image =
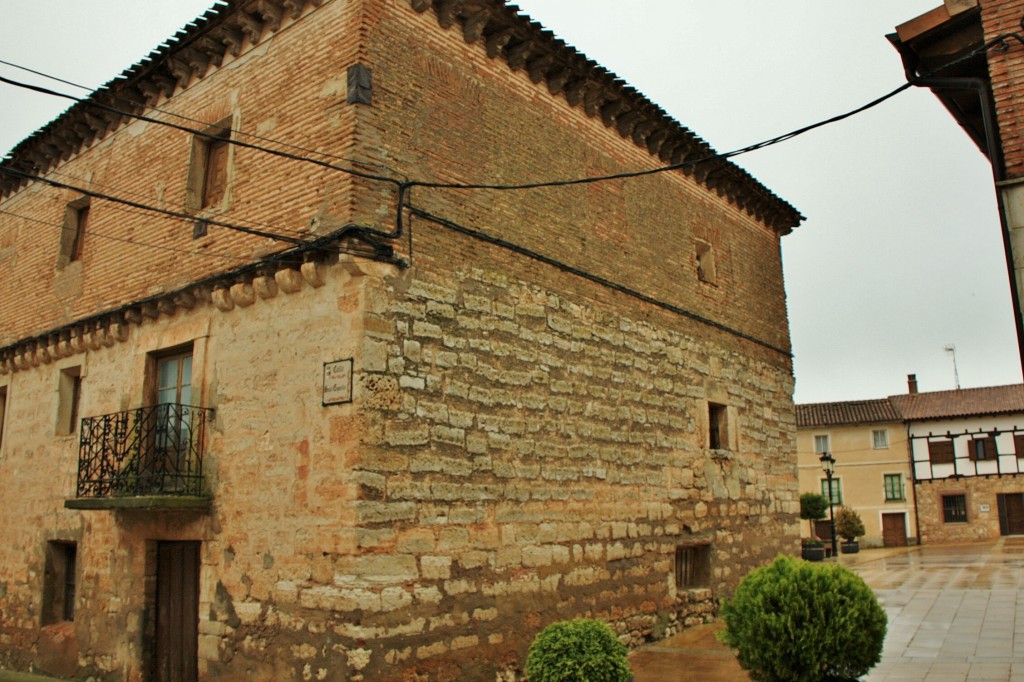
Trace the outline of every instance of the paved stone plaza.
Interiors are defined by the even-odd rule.
[[[993,542],[966,545],[867,550],[857,555],[843,555],[840,560],[861,575],[877,594],[890,620],[881,663],[864,678],[864,682],[920,681],[925,682],[955,682],[985,680],[1024,682],[1024,596],[1024,537],[1012,537]],[[728,650],[714,639],[720,623],[693,629],[632,654],[631,661],[638,682],[685,682],[691,680],[749,680]]]

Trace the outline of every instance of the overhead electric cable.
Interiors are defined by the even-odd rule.
[[[225,255],[206,251],[190,250],[138,241],[126,238],[119,237],[95,231],[90,229],[80,231],[84,236],[99,238],[151,249],[200,256],[218,258],[224,260],[229,260],[243,263],[252,260],[249,258],[245,258],[233,255]],[[55,223],[23,215],[0,208],[0,213],[11,217],[61,230],[70,229],[61,224]]]
[[[161,204],[167,204],[164,200],[141,193],[106,183],[101,183],[96,181],[60,171],[52,168],[48,173],[66,178],[79,182],[84,182],[91,187],[104,188],[115,191],[122,195],[137,197]],[[285,227],[251,219],[235,217],[234,220],[250,225],[260,227],[273,228],[286,233],[290,233],[301,237],[310,234],[305,230]],[[194,215],[193,221],[202,218]],[[132,214],[138,214],[134,211],[129,211],[122,209]]]
[[[71,100],[82,105],[147,122],[172,128],[213,141],[225,139],[215,133],[197,129],[144,115],[124,110],[86,98],[78,97],[47,88],[18,81],[0,76],[0,82],[39,93]],[[234,138],[225,140],[232,145],[259,151],[291,160],[309,163],[365,179],[374,180],[399,185],[401,181],[388,177],[364,172],[327,162],[245,142]]]
[[[71,190],[87,196],[122,204],[145,210],[191,221],[201,220],[210,225],[222,227],[235,231],[298,245],[305,245],[309,243],[305,240],[273,233],[205,217],[199,217],[185,213],[157,207],[72,185],[43,177],[25,173],[0,165],[0,172],[18,178],[44,183],[58,188]]]
[[[236,129],[231,131],[247,138],[275,144],[290,148],[294,150],[334,159],[369,168],[376,168],[392,172],[396,171],[384,164],[373,164],[345,157],[320,150],[312,149],[284,141]],[[144,106],[148,109],[182,120],[199,124],[207,128],[213,127],[215,122],[206,121],[157,107],[151,107],[132,99],[120,96],[108,89],[102,89],[103,94],[108,95],[114,99],[132,106]],[[15,63],[0,59],[0,64],[24,71],[57,82],[89,92],[94,92],[93,88]],[[131,115],[125,111],[124,115]]]

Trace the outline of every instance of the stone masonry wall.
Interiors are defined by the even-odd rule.
[[[939,479],[918,483],[915,488],[922,544],[935,544],[965,542],[999,538],[1001,533],[998,510],[997,494],[1024,493],[1024,477],[1012,475],[1008,476],[971,476],[954,479]],[[967,504],[967,523],[944,523],[942,496],[948,494],[965,494]]]

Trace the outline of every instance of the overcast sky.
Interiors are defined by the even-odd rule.
[[[797,403],[885,397],[906,390],[906,374],[916,372],[922,391],[954,389],[953,355],[943,349],[954,343],[961,387],[1020,383],[1021,375],[991,171],[986,160],[929,90],[913,89],[865,113],[776,146],[738,157],[734,161],[808,217],[782,244],[794,354]],[[525,12],[592,59],[616,73],[721,152],[739,148],[858,107],[904,83],[900,59],[885,37],[895,26],[941,4],[941,0],[718,0],[527,0],[517,3]],[[212,0],[1,0],[0,59],[93,87],[110,80],[211,5]],[[65,101],[0,84],[0,151],[5,151],[67,108]],[[0,75],[54,87],[53,83],[0,64]]]

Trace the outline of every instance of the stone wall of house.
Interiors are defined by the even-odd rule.
[[[1017,475],[1005,476],[972,476],[919,482],[915,487],[917,498],[921,543],[926,544],[956,543],[999,538],[1001,534],[997,495],[1024,493],[1024,477]],[[944,521],[943,495],[965,495],[967,508],[967,523],[948,523]]]

